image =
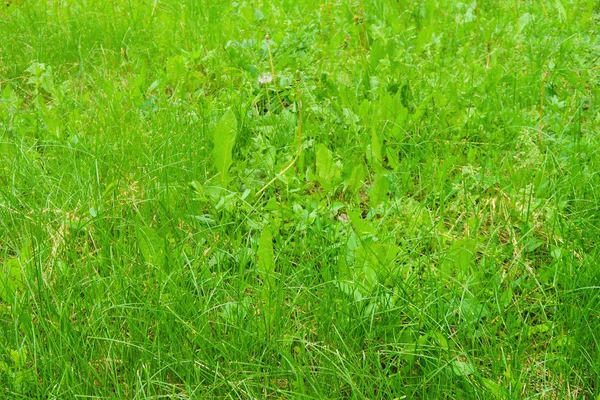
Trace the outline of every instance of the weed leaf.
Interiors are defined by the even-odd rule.
[[[324,144],[320,144],[317,146],[316,157],[316,173],[317,179],[323,188],[327,190],[334,188],[341,173],[339,166],[335,164],[332,153]]]
[[[378,205],[387,199],[389,188],[389,181],[386,175],[380,175],[375,181],[373,185],[370,190],[370,202],[373,207]]]
[[[140,251],[145,261],[150,264],[162,266],[164,264],[165,260],[164,241],[159,236],[155,230],[150,227],[142,227],[138,226],[136,229],[136,234]]]
[[[364,187],[364,181],[366,174],[365,169],[362,163],[355,165],[347,178],[345,182],[348,188],[354,196]]]
[[[24,285],[22,279],[21,264],[18,258],[9,260],[5,263],[3,268],[0,272],[0,299],[8,303],[12,303],[14,300],[14,296],[18,290],[23,289]]]
[[[375,70],[380,62],[385,56],[385,48],[383,40],[377,40],[371,45],[370,60],[370,65],[373,70]]]
[[[355,231],[359,235],[375,235],[375,229],[366,221],[362,219],[360,213],[357,211],[348,211],[348,215],[350,218],[351,223]]]
[[[214,131],[213,138],[213,143],[214,145],[212,153],[214,167],[218,174],[217,180],[222,187],[226,187],[230,180],[229,169],[232,163],[232,152],[234,147],[237,134],[237,119],[231,109],[224,114],[218,122]]]
[[[496,398],[503,399],[509,397],[508,392],[504,389],[498,384],[490,379],[486,378],[482,378],[482,382],[485,387],[491,392],[495,399]]]
[[[469,376],[475,372],[473,365],[467,362],[456,360],[452,362],[452,369],[455,374],[455,375],[463,377]]]
[[[370,152],[368,152],[369,157],[368,157],[371,163],[374,168],[380,167],[382,160],[382,147],[379,136],[376,130],[372,129],[371,133],[371,137]]]
[[[258,252],[257,250],[258,260],[258,266],[260,275],[264,282],[270,282],[272,279],[272,275],[274,271],[274,259],[272,237],[272,233],[269,227],[267,225],[263,230],[259,239]]]

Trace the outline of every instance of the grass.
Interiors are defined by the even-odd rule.
[[[600,69],[599,6],[592,0],[458,2],[449,0],[277,1],[239,1],[115,0],[109,2],[14,0],[0,9],[0,397],[13,399],[290,398],[362,399],[439,398],[485,398],[600,399],[600,228]]]

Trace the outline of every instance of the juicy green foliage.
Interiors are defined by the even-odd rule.
[[[324,144],[318,144],[316,152],[316,172],[318,181],[325,190],[329,190],[333,188],[340,176],[340,168],[335,164],[332,153]]]
[[[212,154],[213,158],[213,162],[215,169],[218,173],[217,179],[224,187],[230,182],[229,170],[232,163],[232,154],[237,133],[237,119],[230,108],[221,118],[217,124],[213,134],[213,149]]]
[[[328,399],[447,398],[597,398],[600,385],[600,246],[600,129],[599,8],[596,0],[506,1],[402,0],[234,2],[192,0],[10,1],[0,6],[0,397],[9,399],[88,398],[134,399],[157,398],[324,398]]]
[[[272,283],[272,276],[274,272],[274,258],[273,251],[272,234],[270,229],[268,226],[263,229],[259,240],[257,253],[258,261],[258,268],[264,282]]]

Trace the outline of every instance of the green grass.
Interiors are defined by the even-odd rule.
[[[106,2],[15,0],[0,8],[0,399],[290,398],[357,399],[522,399],[600,399],[600,35],[600,8],[595,0],[457,2],[452,0],[252,1],[115,0]]]

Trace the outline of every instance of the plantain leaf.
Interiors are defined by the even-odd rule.
[[[234,147],[237,134],[237,119],[231,108],[220,119],[217,124],[213,134],[213,142],[214,146],[212,151],[213,165],[218,174],[218,181],[222,187],[226,187],[230,180],[229,169],[232,163],[232,152]]]

